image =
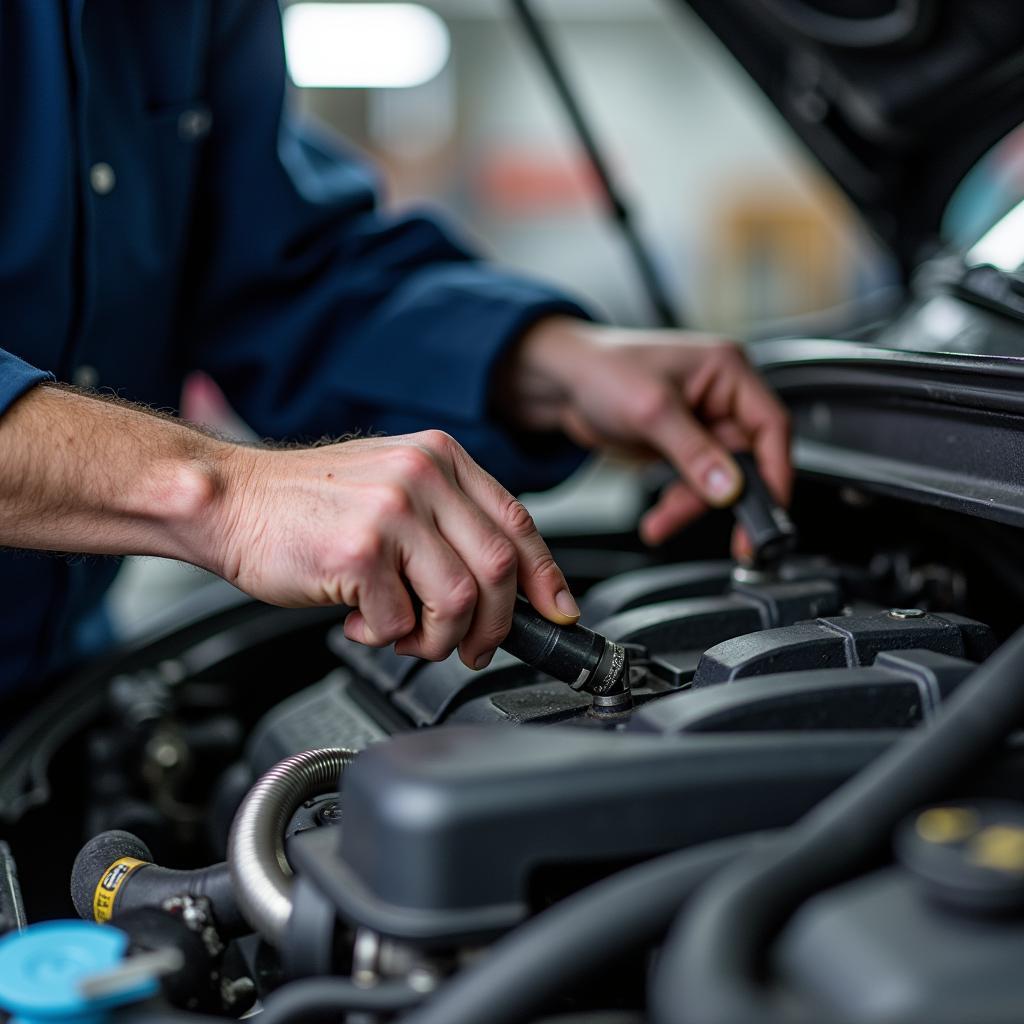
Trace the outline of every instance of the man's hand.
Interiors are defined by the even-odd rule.
[[[517,584],[535,607],[552,620],[567,625],[579,615],[564,578],[523,505],[469,458],[458,442],[438,430],[405,436],[359,440],[299,451],[237,450],[220,507],[222,548],[217,558],[220,573],[251,595],[281,605],[344,604],[357,609],[346,618],[345,633],[351,639],[376,647],[395,643],[396,652],[440,661],[457,646],[467,667],[484,668],[509,630]]]
[[[398,652],[440,660],[457,647],[466,665],[482,668],[509,630],[517,583],[535,607],[554,622],[569,624],[579,615],[564,578],[525,509],[448,436],[435,430],[403,437],[367,439],[298,450],[243,447],[212,438],[179,422],[115,400],[102,400],[42,384],[21,398],[0,420],[0,545],[82,553],[159,555],[187,561],[220,574],[256,598],[285,606],[343,604],[355,608],[345,623],[350,638],[377,646],[396,642]]]
[[[498,385],[500,410],[524,428],[540,430],[561,429],[584,447],[625,450],[665,459],[680,473],[681,480],[670,486],[641,522],[641,534],[648,543],[658,544],[711,506],[727,506],[737,498],[743,479],[728,450],[752,449],[767,483],[781,503],[788,504],[792,480],[789,452],[789,425],[786,411],[748,363],[739,345],[693,332],[619,330],[565,318],[553,318],[538,323],[514,349]],[[747,554],[745,538],[738,536],[734,547],[741,558]]]

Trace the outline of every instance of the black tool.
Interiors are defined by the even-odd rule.
[[[624,647],[580,625],[560,626],[546,619],[520,596],[516,602],[511,629],[501,647],[527,664],[591,695],[595,713],[611,714],[627,710],[632,704],[629,677],[629,659]]]
[[[745,529],[753,551],[753,568],[764,568],[771,567],[792,550],[797,540],[796,530],[785,509],[778,505],[760,474],[753,455],[749,452],[734,452],[733,456],[744,476],[744,487],[733,508],[737,522]]]

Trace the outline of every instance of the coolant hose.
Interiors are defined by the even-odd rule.
[[[790,1019],[771,998],[760,977],[765,948],[799,905],[815,893],[844,881],[884,852],[894,826],[915,808],[939,797],[1024,721],[1024,632],[1022,628],[964,682],[930,725],[922,725],[825,799],[790,829],[725,869],[697,894],[691,908],[679,917],[663,949],[653,985],[652,1020],[659,1024],[759,1024]]]
[[[293,813],[308,799],[338,789],[340,776],[356,755],[352,751],[332,748],[304,751],[280,761],[261,776],[247,794],[234,818],[229,838],[227,859],[239,909],[252,928],[274,946],[281,946],[292,908],[292,874],[284,853],[284,832]]]

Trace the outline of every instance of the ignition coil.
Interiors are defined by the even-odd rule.
[[[758,569],[771,568],[794,548],[797,538],[796,530],[787,512],[776,502],[759,471],[754,456],[749,452],[734,452],[733,457],[741,469],[744,479],[743,489],[733,508],[736,520],[746,533],[753,551],[752,568]]]
[[[623,646],[580,625],[562,626],[549,621],[531,606],[525,599],[517,597],[511,628],[501,647],[527,664],[592,696],[592,706],[595,713],[610,714],[628,710],[632,705],[629,677],[629,658]]]

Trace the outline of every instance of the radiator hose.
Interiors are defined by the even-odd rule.
[[[229,838],[227,860],[239,909],[250,926],[274,946],[281,946],[292,909],[292,873],[284,854],[284,832],[293,813],[308,799],[338,789],[340,776],[356,756],[353,751],[332,748],[304,751],[282,760],[261,776],[247,794],[234,818]]]

